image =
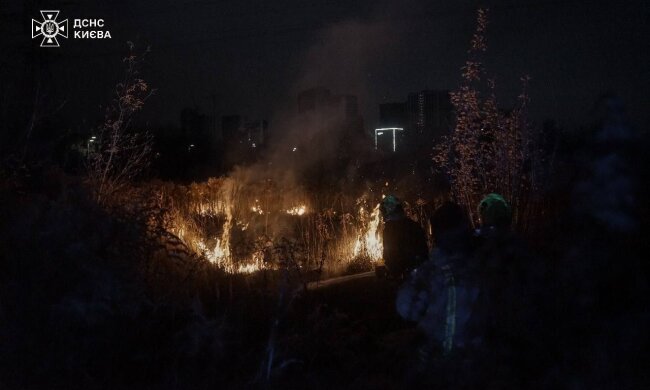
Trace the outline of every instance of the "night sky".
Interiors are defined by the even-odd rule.
[[[377,124],[379,103],[405,100],[407,93],[426,89],[452,89],[457,88],[479,5],[490,8],[486,70],[495,77],[502,106],[507,107],[519,93],[519,76],[530,75],[531,115],[537,122],[551,117],[568,126],[588,122],[597,97],[608,90],[623,97],[634,124],[641,128],[650,124],[647,94],[650,84],[650,67],[648,62],[650,6],[644,1],[433,1],[417,0],[393,1],[304,0],[288,1],[208,1],[194,0],[66,1],[22,2],[2,0],[0,7],[3,52],[1,72],[4,80],[38,65],[52,100],[67,100],[63,112],[71,118],[69,126],[85,126],[100,114],[99,104],[105,103],[120,73],[120,58],[126,51],[125,41],[132,40],[141,47],[152,46],[142,77],[158,92],[146,105],[142,116],[153,125],[177,125],[182,107],[197,107],[205,113],[212,114],[211,94],[215,96],[217,116],[237,113],[271,120],[294,103],[297,92],[320,84],[337,93],[358,94],[367,129]],[[61,18],[104,18],[112,40],[63,40],[61,49],[42,49],[29,35],[31,17],[37,18],[39,9],[61,9]],[[10,88],[10,93],[20,93],[20,87]]]

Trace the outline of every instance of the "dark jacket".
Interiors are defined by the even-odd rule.
[[[471,260],[467,255],[462,253],[448,254],[436,249],[431,253],[431,259],[412,272],[407,281],[402,285],[398,294],[396,304],[398,312],[405,319],[417,322],[419,327],[426,335],[430,343],[438,344],[436,348],[448,354],[453,348],[474,346],[481,341],[473,333],[468,325],[473,316],[472,310],[479,295],[479,284],[476,279]]]
[[[428,248],[424,232],[419,224],[404,216],[397,217],[399,218],[390,219],[385,222],[383,234],[383,256],[386,267],[389,273],[394,276],[401,276],[406,272],[417,267],[428,258]]]

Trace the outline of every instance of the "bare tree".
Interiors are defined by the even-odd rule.
[[[488,9],[478,9],[477,28],[472,38],[467,60],[462,69],[463,81],[459,89],[451,94],[451,98],[455,113],[455,126],[450,134],[438,145],[434,154],[434,159],[450,178],[453,197],[468,210],[473,222],[477,220],[476,208],[482,197],[492,192],[498,192],[512,203],[516,223],[528,205],[528,194],[534,185],[530,173],[525,171],[525,161],[536,158],[530,144],[531,129],[527,121],[526,112],[528,100],[527,87],[529,79],[527,76],[521,78],[523,85],[515,107],[507,111],[500,109],[495,91],[496,82],[486,77],[482,62],[482,57],[487,48],[485,35],[488,23]]]
[[[97,130],[98,134],[88,143],[87,165],[88,179],[94,193],[95,200],[100,203],[104,203],[109,198],[121,190],[148,168],[152,146],[152,137],[147,131],[136,131],[131,128],[133,118],[137,112],[141,110],[148,98],[155,92],[144,80],[139,77],[139,69],[149,49],[140,54],[136,54],[135,47],[132,42],[128,42],[129,55],[123,59],[125,66],[124,79],[116,85],[113,98],[106,109],[104,120]]]

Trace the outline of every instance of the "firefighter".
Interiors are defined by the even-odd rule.
[[[484,345],[485,359],[495,366],[508,367],[518,367],[515,371],[506,375],[512,375],[534,365],[533,355],[528,352],[539,348],[535,343],[534,330],[540,319],[536,312],[536,306],[540,302],[534,302],[530,297],[539,296],[540,278],[544,273],[542,262],[534,260],[526,245],[511,228],[512,222],[512,210],[507,201],[499,194],[491,193],[483,198],[477,209],[480,216],[480,227],[477,232],[474,255],[481,271],[480,284],[480,295],[475,306],[474,314],[484,336]],[[488,371],[483,375],[491,375]]]
[[[411,270],[415,268],[427,259],[428,248],[424,232],[420,225],[406,216],[402,204],[399,199],[392,195],[388,195],[383,199],[380,207],[384,221],[383,242],[383,257],[387,273],[389,277],[400,280]]]
[[[436,211],[431,219],[435,242],[435,247],[431,253],[429,260],[413,271],[400,289],[397,299],[397,310],[404,319],[418,322],[418,326],[427,336],[429,349],[446,355],[459,345],[464,347],[472,342],[470,337],[465,334],[465,325],[471,316],[472,307],[478,296],[478,288],[476,264],[473,259],[470,223],[461,207],[448,201]]]
[[[478,211],[480,218],[480,227],[478,234],[482,236],[487,236],[509,232],[512,221],[512,212],[510,206],[502,196],[495,193],[491,193],[482,199],[478,206]]]

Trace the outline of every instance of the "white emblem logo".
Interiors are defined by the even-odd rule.
[[[42,10],[41,13],[43,20],[42,22],[32,19],[32,39],[42,35],[43,39],[40,46],[43,47],[59,47],[59,43],[56,36],[68,37],[68,20],[66,19],[60,22],[57,22],[59,11],[51,10]]]

